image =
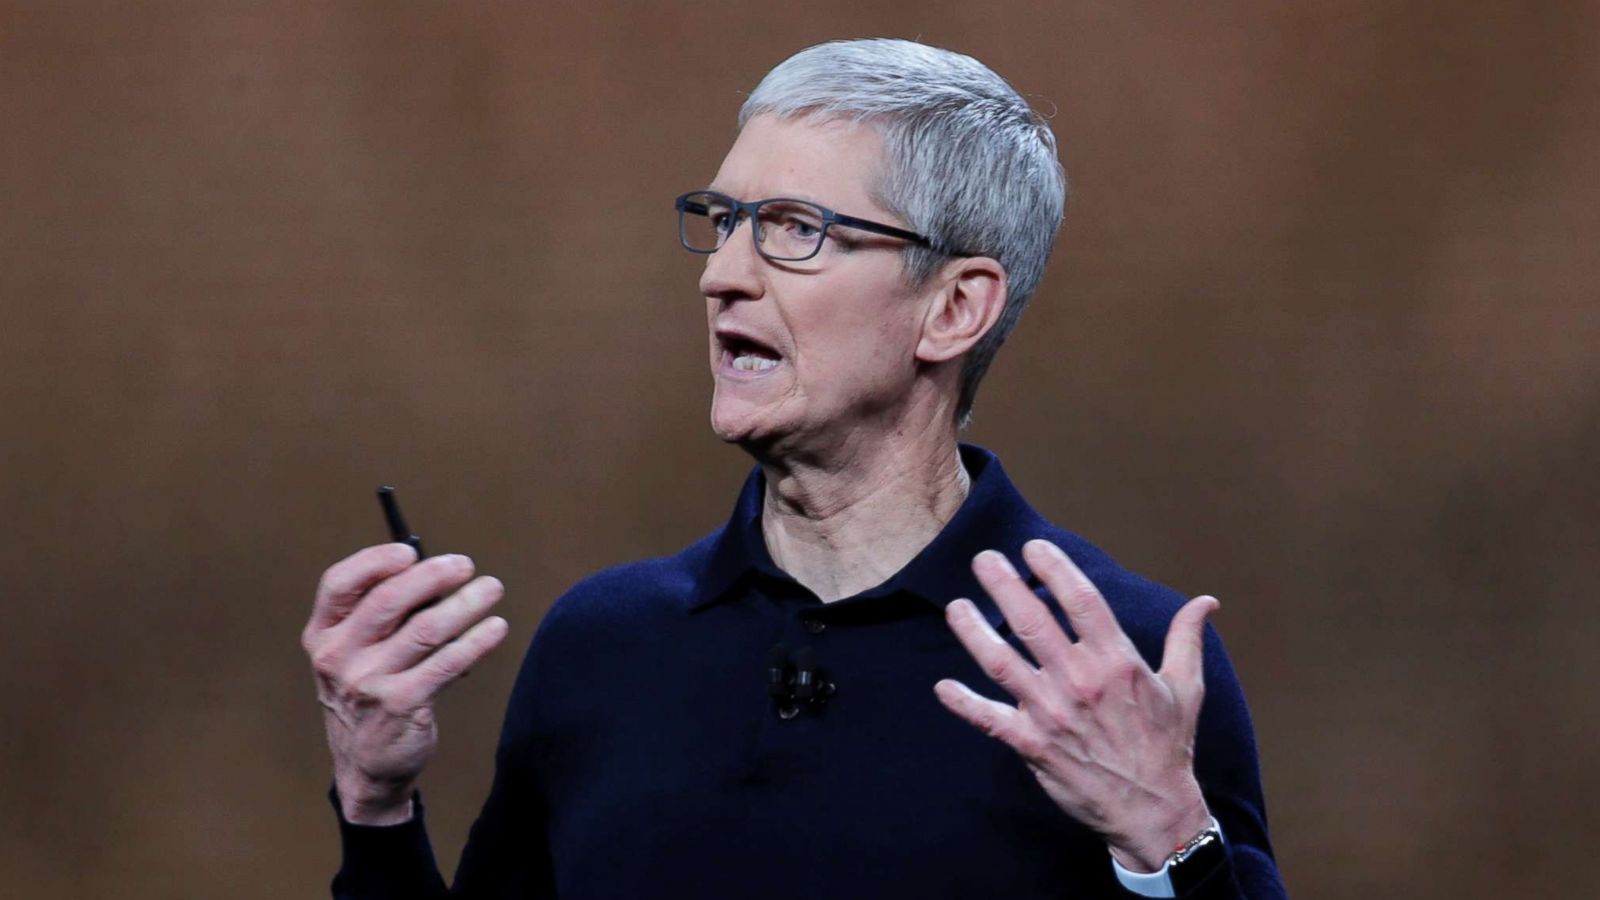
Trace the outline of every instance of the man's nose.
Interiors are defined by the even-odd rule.
[[[750,216],[741,216],[734,228],[717,250],[707,256],[700,283],[704,296],[727,300],[756,297],[761,293],[761,269],[764,262],[756,250],[752,234],[756,225]]]

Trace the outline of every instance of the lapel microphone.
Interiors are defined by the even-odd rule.
[[[817,713],[836,692],[836,687],[815,664],[815,651],[809,645],[797,651],[794,665],[790,665],[786,648],[780,644],[772,647],[769,653],[766,675],[767,692],[780,718],[787,720],[796,717],[803,707]]]

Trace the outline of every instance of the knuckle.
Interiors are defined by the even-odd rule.
[[[431,681],[438,684],[447,683],[454,680],[467,668],[458,653],[452,651],[454,647],[446,647],[433,654],[425,664]]]
[[[992,713],[985,712],[977,714],[974,723],[980,731],[988,737],[997,738],[1000,736],[1000,728],[997,719]]]
[[[1091,611],[1101,602],[1097,591],[1089,587],[1079,587],[1068,592],[1065,601],[1076,613],[1086,613]]]
[[[1040,760],[1046,755],[1046,743],[1041,737],[1030,732],[1025,732],[1016,736],[1011,742],[1016,751],[1027,760]]]
[[[430,617],[419,617],[412,620],[407,629],[407,640],[418,649],[429,650],[446,642],[448,638],[443,634],[443,630],[436,620]]]
[[[1126,655],[1119,655],[1108,663],[1107,680],[1116,683],[1135,682],[1143,671],[1143,665],[1137,658]]]
[[[317,583],[316,595],[318,599],[324,599],[342,593],[346,581],[340,577],[339,566],[333,566],[323,572]]]
[[[1083,706],[1093,708],[1103,704],[1108,694],[1107,685],[1101,681],[1087,685],[1078,698]]]
[[[347,692],[350,702],[357,706],[380,711],[384,716],[401,716],[409,714],[409,706],[403,693],[397,689],[391,679],[370,677],[353,684]]]
[[[308,649],[309,654],[314,671],[319,674],[330,678],[338,675],[343,663],[343,654],[331,641]]]
[[[382,686],[366,677],[341,682],[335,685],[333,692],[342,706],[352,709],[359,709],[382,704]]]
[[[1104,697],[1106,692],[1106,682],[1098,676],[1070,675],[1067,682],[1068,696],[1074,706],[1081,708],[1092,707],[1098,705]]]
[[[1003,686],[1011,684],[1014,679],[1011,667],[1005,659],[994,659],[985,663],[984,668],[986,672],[993,681]]]
[[[1013,632],[1025,641],[1029,641],[1042,637],[1048,633],[1051,622],[1041,615],[1031,614],[1019,617],[1013,625]]]
[[[1068,709],[1058,702],[1050,701],[1042,701],[1035,706],[1036,712],[1035,718],[1044,730],[1051,734],[1059,735],[1071,732],[1074,724],[1074,718]]]
[[[407,716],[414,725],[424,728],[432,727],[435,722],[435,713],[433,707],[427,704],[423,704],[414,707],[407,712]]]
[[[370,604],[372,612],[377,620],[383,622],[392,622],[402,619],[418,601],[404,593],[398,591],[385,584],[368,596],[366,603]]]
[[[384,715],[393,718],[410,718],[417,715],[417,707],[406,694],[391,690],[385,692],[384,696],[378,701],[378,708],[382,710]]]
[[[392,718],[402,718],[411,716],[414,712],[412,705],[407,702],[405,696],[396,691],[388,688],[382,689],[381,694],[373,699],[373,704],[384,716]]]

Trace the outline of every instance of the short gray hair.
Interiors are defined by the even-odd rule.
[[[956,418],[963,428],[970,420],[976,388],[1037,287],[1062,220],[1067,186],[1050,126],[1007,82],[975,58],[902,39],[830,41],[802,50],[770,71],[745,101],[738,116],[740,129],[759,114],[866,122],[878,129],[885,143],[886,168],[874,193],[874,199],[932,241],[934,248],[908,247],[905,259],[906,276],[913,285],[925,283],[953,250],[993,257],[1007,272],[1008,298],[999,320],[969,353],[963,365]]]

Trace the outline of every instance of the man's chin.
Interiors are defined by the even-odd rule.
[[[711,422],[712,430],[717,437],[725,443],[743,446],[750,443],[757,443],[764,441],[764,432],[753,423],[746,421],[731,421],[720,420],[714,416]]]
[[[733,413],[719,410],[714,407],[711,416],[711,424],[714,434],[725,443],[736,445],[758,458],[768,455],[779,442],[783,433],[778,429],[773,428],[758,415]]]

